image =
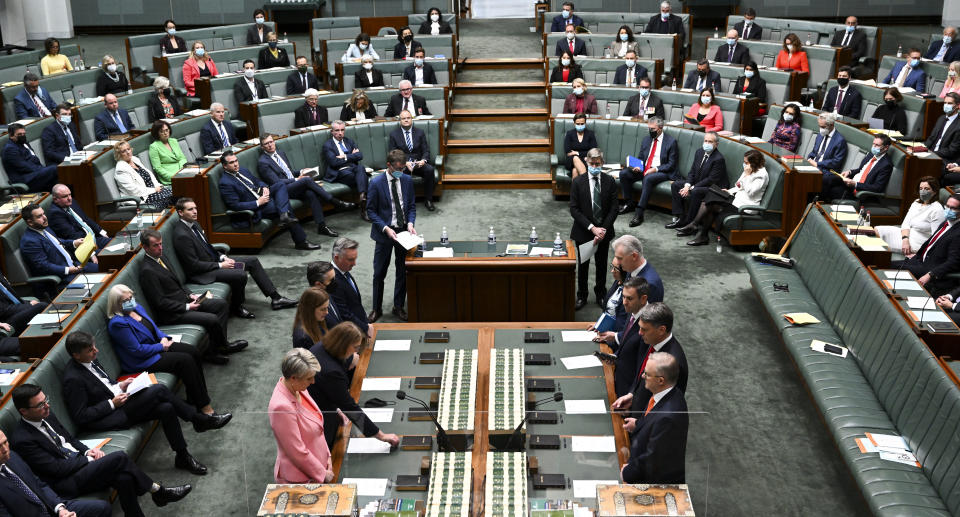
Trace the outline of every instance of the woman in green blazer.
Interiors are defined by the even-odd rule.
[[[155,174],[160,182],[165,185],[171,185],[172,177],[177,174],[187,161],[176,139],[171,137],[172,131],[170,124],[162,120],[158,120],[153,123],[151,134],[154,139],[149,148],[149,158]]]

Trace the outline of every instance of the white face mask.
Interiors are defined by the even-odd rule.
[[[107,71],[110,73],[115,73],[117,70],[117,65],[115,64],[108,64],[107,67]]]
[[[362,66],[365,70],[372,70],[373,66],[373,64],[368,62],[367,63],[363,63]]]
[[[262,17],[259,16],[255,18],[255,20],[258,25],[262,25],[265,21],[266,20]]]
[[[708,104],[712,101],[712,97],[710,96],[700,96],[701,104]]]
[[[948,71],[948,76],[951,77],[956,77],[957,73],[955,71],[951,70]]]
[[[432,14],[431,17],[430,16],[432,22],[438,22],[440,18],[441,17],[437,14]]]
[[[569,66],[570,64],[570,59],[561,59],[561,64],[564,66]]]
[[[819,133],[824,136],[827,136],[829,133],[830,132],[828,128],[824,127],[822,127],[819,129]]]
[[[573,40],[575,38],[575,34],[572,32],[567,32],[566,34],[566,38],[569,40]]]
[[[578,96],[582,95],[584,92],[583,88],[579,87],[577,87],[573,89],[573,93]]]
[[[244,69],[244,76],[249,79],[253,78],[255,74],[255,70],[253,69]]]
[[[365,50],[368,48],[368,44],[364,43],[360,43],[359,46],[359,47],[361,50]]]
[[[626,59],[625,61],[625,65],[629,68],[633,68],[635,64],[635,60],[631,59]]]

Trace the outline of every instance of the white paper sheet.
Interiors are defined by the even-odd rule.
[[[564,399],[565,413],[570,414],[605,414],[607,411],[605,402],[601,399]]]
[[[390,452],[390,444],[379,440],[375,438],[362,438],[354,437],[349,440],[346,452],[349,454],[385,454]]]
[[[895,283],[893,279],[887,279],[887,281],[890,285],[890,286],[898,291],[925,291],[923,287],[915,280],[906,280],[898,278]]]
[[[377,378],[364,378],[362,382],[361,391],[396,391],[400,389],[402,379],[399,377],[381,377]]]
[[[907,303],[910,309],[936,309],[936,304],[932,297],[919,296],[907,296]]]
[[[571,370],[594,367],[603,367],[601,362],[595,355],[584,355],[580,356],[566,357],[560,359],[567,369]]]
[[[183,334],[168,334],[174,342],[182,342],[183,336]]]
[[[918,467],[916,458],[910,451],[900,451],[896,452],[881,450],[880,449],[879,454],[880,459],[891,461],[911,466]]]
[[[615,485],[620,482],[616,480],[573,480],[574,498],[596,498],[597,491],[596,490],[597,485]]]
[[[411,340],[378,340],[375,342],[374,351],[409,351],[411,342]]]
[[[565,330],[561,332],[562,334],[562,342],[591,342],[596,335],[596,333],[591,331],[571,331]]]
[[[104,250],[108,252],[112,252],[119,251],[127,247],[127,243],[120,243],[118,244],[111,245],[105,247]]]
[[[606,436],[579,436],[575,435],[570,438],[572,438],[571,449],[575,452],[608,452],[612,453],[616,452],[616,448],[614,436],[610,435]]]
[[[453,248],[449,247],[435,247],[431,250],[423,251],[423,258],[451,258],[454,256],[454,252]]]
[[[905,441],[901,436],[875,433],[870,433],[869,438],[875,443],[878,448],[885,450],[909,450],[909,449]]]
[[[891,279],[895,279],[893,278],[911,280],[911,274],[909,271],[899,270],[883,270],[884,278]]]
[[[363,411],[373,423],[388,423],[393,420],[394,408],[362,408]]]
[[[8,373],[0,374],[0,385],[8,386],[12,384],[15,379],[20,375],[21,371],[20,369],[16,369],[12,372]]]
[[[76,277],[73,281],[79,280],[89,285],[95,284],[101,282],[111,274],[109,273],[91,273],[87,274],[81,274]]]
[[[844,212],[855,213],[856,209],[851,205],[843,205],[836,204],[832,205],[829,205],[828,209],[831,211],[840,212]]]
[[[925,323],[930,322],[951,322],[952,320],[943,312],[939,310],[923,310],[921,311],[914,311],[917,317],[917,322],[921,321]]]
[[[93,449],[100,445],[106,438],[94,438],[90,439],[84,439],[79,441],[84,444],[88,449]]]
[[[357,495],[368,497],[384,497],[388,484],[388,479],[384,478],[344,478],[339,482],[342,484],[353,484],[357,485]]]
[[[128,395],[132,395],[151,386],[152,384],[152,380],[148,372],[143,372],[134,378],[125,391]]]
[[[810,344],[812,350],[819,352],[836,356],[834,353],[825,351],[823,346],[828,343],[818,340],[812,340],[811,345]],[[842,346],[834,344],[830,344],[841,349],[841,356],[839,357],[845,358],[848,353],[848,349]]]
[[[549,247],[531,247],[531,248],[528,254],[530,256],[552,256],[553,252],[553,249]]]
[[[413,234],[407,231],[397,233],[397,242],[405,249],[409,250],[414,248],[418,246],[422,241],[422,237]]]
[[[596,251],[597,247],[594,243],[594,240],[590,240],[578,246],[579,263],[582,264],[588,261],[592,258]]]
[[[63,315],[55,313],[42,313],[36,315],[29,321],[28,325],[39,325],[58,322]]]

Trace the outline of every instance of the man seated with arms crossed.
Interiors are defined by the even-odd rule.
[[[398,84],[399,93],[392,96],[384,114],[385,117],[392,117],[399,116],[402,111],[409,111],[416,116],[423,115],[432,115],[426,104],[425,99],[421,96],[413,94],[413,83],[405,79]]]
[[[831,113],[821,113],[818,117],[819,132],[807,158],[809,165],[818,168],[824,176],[830,175],[844,164],[847,152],[847,144],[845,138],[835,130],[835,116]]]
[[[195,432],[199,433],[222,428],[230,422],[233,414],[227,413],[209,415],[199,411],[195,407],[179,397],[163,384],[154,384],[133,394],[126,393],[132,379],[119,381],[106,370],[97,358],[99,351],[91,334],[81,331],[73,331],[66,337],[65,346],[72,359],[67,362],[62,375],[65,402],[71,417],[81,430],[96,432],[127,429],[137,424],[159,420],[168,444],[175,453],[175,467],[197,474],[204,474],[208,470],[189,453],[179,420],[192,423]]]
[[[672,484],[685,482],[685,452],[689,422],[684,392],[675,388],[679,371],[676,359],[668,353],[653,353],[641,375],[649,392],[653,393],[643,414],[638,420],[631,442],[630,459],[621,469],[621,481],[630,484]]]
[[[69,433],[51,411],[50,402],[39,386],[27,383],[15,388],[12,395],[14,404],[21,416],[20,424],[11,432],[11,441],[14,449],[41,479],[64,497],[78,497],[111,488],[117,490],[121,507],[126,517],[141,517],[145,515],[138,501],[138,497],[149,492],[155,505],[159,507],[181,500],[192,490],[192,485],[188,484],[166,488],[155,482],[145,473],[122,450],[106,454],[98,448],[89,448]]]
[[[70,188],[63,184],[57,184],[50,190],[54,201],[47,214],[49,225],[56,235],[68,239],[83,239],[88,233],[95,237],[98,250],[102,249],[111,239],[106,231],[93,220],[86,215],[78,204],[74,204]]]
[[[38,477],[20,457],[10,449],[10,444],[5,434],[0,430],[0,485],[0,510],[12,517],[111,517],[112,509],[109,501],[99,500],[65,500]]]
[[[669,229],[677,229],[677,236],[693,235],[682,229],[693,221],[705,196],[714,184],[722,188],[729,188],[729,180],[726,173],[725,162],[723,155],[717,148],[719,140],[717,134],[713,132],[709,132],[704,135],[702,147],[696,151],[687,178],[671,182],[673,221],[664,226]]]
[[[337,286],[337,273],[332,263],[325,261],[314,261],[307,264],[307,280],[308,286],[320,288],[330,294],[328,310],[325,319],[328,329],[332,328],[339,323],[343,321],[341,314],[346,314],[347,310],[345,307],[339,306],[332,296],[333,292]]]
[[[244,307],[247,273],[251,276],[262,293],[271,299],[271,309],[276,310],[296,307],[297,301],[286,298],[279,294],[273,283],[257,258],[240,256],[232,258],[215,250],[197,221],[198,217],[197,205],[192,198],[182,197],[177,200],[176,208],[181,224],[174,226],[174,248],[190,282],[205,285],[215,282],[226,282],[231,288],[231,312],[241,317],[252,318],[253,314]]]
[[[945,219],[928,240],[919,248],[914,256],[905,260],[892,262],[890,267],[907,269],[917,278],[918,283],[924,286],[932,296],[938,296],[948,292],[955,287],[955,282],[944,277],[948,274],[960,271],[960,230],[958,230],[957,218],[960,211],[960,194],[954,194],[946,201],[944,209]]]
[[[281,227],[288,229],[295,244],[295,250],[311,250],[320,249],[319,245],[308,242],[306,234],[293,213],[285,183],[275,183],[269,186],[240,165],[236,153],[227,150],[219,158],[224,171],[219,181],[220,193],[227,208],[236,211],[253,210],[252,220],[236,216],[232,222],[234,228],[249,228],[250,224],[259,222],[262,218],[279,219]]]
[[[57,181],[57,163],[52,163],[44,166],[28,142],[25,127],[18,123],[12,123],[7,128],[9,139],[0,152],[0,161],[10,182],[27,184],[28,192],[48,192]]]
[[[352,321],[367,335],[368,339],[373,337],[373,328],[369,323],[362,301],[358,286],[350,272],[357,262],[359,242],[345,237],[340,237],[335,241],[332,251],[332,261],[335,272],[335,279],[332,284],[328,282],[326,289],[330,295],[332,302],[331,306],[336,306],[340,311],[340,320],[345,321]]]
[[[638,375],[639,357],[647,348],[640,333],[639,316],[640,310],[647,305],[650,284],[643,277],[633,277],[623,283],[621,301],[625,312],[629,315],[625,326],[617,331],[609,331],[601,333],[593,340],[597,342],[603,342],[609,346],[616,359],[614,363],[615,371],[615,392],[618,398],[627,394],[633,386]]]
[[[105,140],[109,139],[110,135],[124,134],[135,128],[132,121],[128,113],[125,109],[119,107],[117,97],[113,94],[108,93],[104,98],[104,103],[105,109],[95,117],[94,124],[94,132],[97,140]]]
[[[16,336],[23,332],[32,318],[45,310],[48,304],[34,300],[26,302],[16,293],[6,277],[0,274],[0,329],[7,332],[7,336],[0,338],[0,358],[10,359],[20,355],[20,349],[19,340]]]
[[[412,175],[420,176],[423,180],[424,205],[428,211],[434,211],[436,208],[433,202],[433,198],[435,187],[435,171],[430,162],[431,157],[430,148],[424,131],[413,126],[413,116],[410,111],[405,110],[400,113],[400,126],[392,131],[389,136],[389,146],[391,150],[398,149],[403,151],[407,154],[406,173]]]
[[[858,168],[842,172],[839,176],[835,174],[823,174],[822,196],[826,200],[838,199],[844,197],[852,200],[858,191],[874,192],[884,194],[893,170],[892,161],[887,153],[891,143],[890,137],[883,134],[877,134],[873,140],[870,154],[866,155]]]
[[[629,224],[630,228],[643,224],[645,208],[656,185],[665,181],[681,181],[678,173],[679,153],[676,140],[663,132],[664,122],[663,117],[653,116],[647,123],[649,135],[641,144],[638,154],[639,159],[643,161],[643,169],[627,167],[620,172],[620,183],[626,203],[617,211],[620,215],[636,210],[634,216]],[[634,186],[637,181],[642,181],[641,197],[639,203],[633,201],[634,195]],[[659,107],[662,111],[662,102]]]
[[[233,126],[229,121],[225,120],[226,110],[223,104],[214,102],[210,105],[211,118],[209,122],[203,125],[200,132],[200,139],[202,151],[204,155],[208,155],[214,152],[222,150],[235,144],[238,142]]]
[[[43,118],[51,116],[55,112],[56,105],[49,93],[39,85],[39,77],[35,74],[31,72],[27,72],[23,78],[23,90],[14,97],[14,110],[17,120],[32,118]]]
[[[627,117],[638,118],[645,120],[655,117],[664,118],[664,109],[662,100],[651,95],[652,81],[649,77],[643,77],[638,80],[638,93],[629,99],[623,115]]]
[[[331,137],[322,146],[324,162],[327,166],[323,180],[327,182],[336,182],[344,184],[356,190],[359,194],[361,218],[365,221],[369,221],[366,209],[368,180],[365,168],[362,164],[363,154],[352,140],[345,137],[345,123],[341,120],[335,120],[331,125]]]
[[[83,268],[73,255],[74,250],[83,243],[83,239],[60,239],[50,230],[44,210],[38,204],[30,203],[21,210],[21,216],[28,228],[21,238],[19,245],[24,261],[33,276],[53,275],[62,279],[57,289],[62,289],[81,273],[93,273],[98,271],[97,259],[95,253]],[[54,296],[54,292],[37,293],[41,296]],[[39,284],[34,286],[35,290],[40,288]]]
[[[47,125],[41,134],[41,146],[46,163],[52,165],[62,163],[67,156],[82,149],[83,145],[78,132],[76,124],[72,120],[71,104],[63,103],[56,107],[54,114],[57,122]]]
[[[425,51],[422,47],[418,47],[414,52],[414,58],[413,63],[405,68],[402,75],[403,79],[411,82],[414,86],[420,87],[426,84],[433,85],[439,84],[433,68],[431,64],[425,62]]]
[[[271,185],[283,184],[286,188],[289,198],[304,201],[311,207],[312,214],[317,226],[317,234],[337,237],[339,234],[325,224],[323,209],[325,203],[331,204],[334,208],[348,210],[356,207],[355,203],[345,202],[335,198],[316,182],[307,169],[297,170],[296,174],[291,169],[289,160],[286,154],[277,148],[274,135],[269,134],[261,134],[260,139],[261,154],[258,160],[258,172],[265,182]]]

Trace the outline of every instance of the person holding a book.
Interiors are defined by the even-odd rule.
[[[858,168],[838,173],[825,173],[822,177],[822,199],[829,200],[843,198],[853,199],[858,192],[867,191],[883,194],[885,191],[893,170],[893,164],[887,153],[891,143],[890,137],[884,134],[879,134],[874,137],[872,146],[869,154],[865,156]]]

